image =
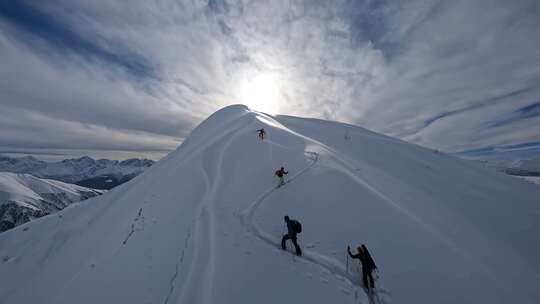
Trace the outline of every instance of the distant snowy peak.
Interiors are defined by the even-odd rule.
[[[118,164],[121,166],[141,167],[149,167],[154,164],[154,161],[153,160],[145,159],[129,159],[127,160],[122,161]]]
[[[533,158],[535,159],[515,160],[502,160],[482,161],[486,166],[494,168],[499,171],[501,171],[511,175],[524,176],[540,176],[540,158]]]
[[[154,161],[147,159],[130,159],[122,161],[102,159],[95,160],[87,156],[75,159],[68,159],[57,162],[44,162],[30,156],[19,158],[13,158],[4,156],[0,156],[0,171],[30,174],[42,178],[49,178],[93,188],[104,189],[110,189],[129,180],[143,172],[146,169],[154,164]]]
[[[132,167],[149,167],[155,162],[148,159],[128,159],[123,161],[103,159],[96,160],[92,158],[87,156],[83,156],[83,157],[75,159],[67,159],[60,162],[61,163],[72,166],[86,167],[95,166],[109,166]],[[28,157],[23,159],[28,160]]]
[[[5,171],[21,173],[26,172],[33,171],[45,167],[46,163],[35,158],[31,156],[27,156],[18,158],[14,158],[0,155],[0,171]]]
[[[7,230],[36,218],[59,211],[71,204],[77,202],[102,194],[104,191],[87,188],[54,180],[42,179],[36,177],[28,174],[19,174],[4,172],[0,172],[0,232]]]
[[[518,160],[514,161],[507,164],[507,167],[512,168],[525,170],[532,171],[540,172],[540,158],[537,158],[533,159]]]

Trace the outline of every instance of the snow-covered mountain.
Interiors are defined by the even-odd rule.
[[[540,158],[533,158],[535,159],[511,160],[502,160],[480,161],[485,165],[506,173],[511,175],[522,176],[533,176],[540,177]]]
[[[78,204],[52,216],[33,221],[0,235],[0,298],[4,304],[25,303],[368,303],[540,303],[540,245],[537,240],[540,233],[540,187],[466,161],[349,125],[320,120],[268,115],[252,111],[242,106],[231,106],[217,112],[197,127],[180,147],[136,178],[85,204]],[[358,262],[346,258],[346,246],[367,244],[380,270],[375,296],[370,299],[359,285]],[[284,214],[301,221],[304,230],[298,237],[304,253],[300,258],[280,249]],[[282,165],[288,170],[288,184],[277,189],[273,174]],[[254,130],[265,128],[268,137],[259,141]]]
[[[527,181],[535,184],[540,185],[540,176],[517,176],[517,177]]]
[[[57,212],[71,204],[77,202],[102,194],[102,191],[91,189],[54,180],[42,179],[26,174],[19,174],[4,172],[0,172],[0,232],[7,230],[27,222],[33,219]]]
[[[535,184],[540,185],[540,158],[532,158],[534,159],[512,160],[469,160],[469,161],[482,164],[484,166],[493,170],[501,172],[515,177]]]
[[[131,179],[141,173],[149,167],[155,162],[148,159],[130,159],[122,161],[102,159],[96,160],[86,156],[76,159],[68,159],[57,162],[48,162],[42,161],[30,156],[15,158],[4,156],[0,156],[0,171],[29,174],[42,178],[54,179],[87,187],[99,189],[110,189]]]

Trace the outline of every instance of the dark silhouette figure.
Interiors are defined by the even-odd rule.
[[[374,281],[372,273],[377,267],[369,252],[364,244],[360,245],[362,246],[357,247],[358,253],[354,255],[350,252],[350,246],[347,247],[347,251],[350,257],[354,259],[359,259],[362,265],[362,270],[363,282],[364,286],[368,289],[375,287]],[[370,285],[368,285],[368,277],[369,281]]]
[[[258,137],[260,140],[264,140],[266,133],[264,129],[263,128],[256,131],[257,133],[258,131]]]
[[[276,177],[277,175],[278,181],[278,187],[279,187],[285,184],[284,179],[284,175],[287,175],[288,173],[288,171],[285,171],[283,166],[280,169],[275,172]]]
[[[300,247],[297,242],[297,234],[301,232],[301,224],[296,220],[292,220],[287,216],[285,216],[284,219],[287,226],[288,233],[283,236],[281,244],[283,250],[286,250],[286,241],[290,239],[295,247],[296,253],[296,255],[301,256],[302,252]]]

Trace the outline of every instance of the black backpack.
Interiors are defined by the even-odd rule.
[[[301,223],[295,220],[292,220],[292,221],[291,225],[295,233],[301,233],[302,231],[302,227]]]

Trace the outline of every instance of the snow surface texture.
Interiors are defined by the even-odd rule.
[[[319,120],[267,115],[251,111],[243,106],[231,106],[218,111],[201,124],[179,148],[136,178],[91,201],[66,208],[57,215],[39,219],[0,235],[0,299],[5,303],[389,303],[540,303],[540,245],[537,238],[540,233],[540,187],[468,162],[349,125]],[[355,247],[362,242],[368,246],[380,270],[375,296],[369,298],[360,285],[357,262],[346,259],[346,245]],[[302,222],[303,231],[298,237],[305,256],[298,257],[280,248],[284,214]],[[289,182],[278,189],[273,174],[282,165],[289,171]],[[258,141],[255,130],[264,127],[268,138]]]
[[[39,160],[31,156],[17,158],[13,158],[5,156],[0,156],[0,171],[30,174],[42,178],[48,178],[92,188],[105,189],[110,189],[133,178],[155,163],[154,161],[146,159],[130,159],[122,161],[102,159],[96,160],[86,156],[76,159],[68,159],[57,162],[47,162]]]
[[[65,183],[54,180],[42,179],[26,174],[17,174],[4,172],[0,172],[0,232],[7,230],[36,218],[56,212],[73,203],[78,202],[101,194],[105,191],[96,190]]]

